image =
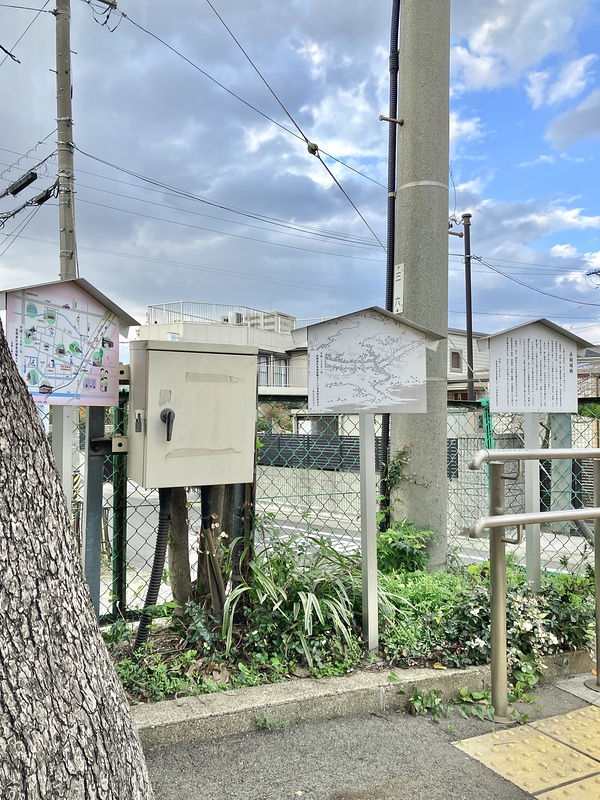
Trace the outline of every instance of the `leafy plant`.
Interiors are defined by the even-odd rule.
[[[377,550],[378,568],[384,572],[404,571],[413,572],[426,569],[430,556],[426,549],[427,543],[433,541],[440,535],[436,532],[425,528],[419,528],[405,519],[400,522],[393,522],[387,529],[378,533],[377,542]]]
[[[428,692],[424,692],[415,686],[412,695],[408,701],[408,709],[411,714],[415,715],[424,716],[431,712],[434,723],[438,723],[442,717],[447,717],[449,713],[448,704],[442,702],[442,691],[438,689],[433,689]]]
[[[102,630],[101,634],[106,644],[110,646],[120,644],[120,643],[130,641],[132,637],[132,631],[131,627],[124,619],[120,618],[113,623],[109,628]]]
[[[471,692],[465,686],[459,691],[459,696],[455,702],[459,707],[460,713],[467,719],[475,717],[483,721],[487,719],[494,722],[495,712],[491,699],[491,692],[488,690]]]
[[[172,624],[173,629],[178,631],[188,647],[196,647],[199,643],[205,652],[215,652],[215,632],[216,621],[210,611],[201,607],[193,601],[188,601],[181,613],[173,617]]]
[[[268,665],[270,658],[275,655],[291,669],[298,663],[306,663],[311,669],[320,670],[332,664],[355,665],[360,657],[359,631],[354,612],[354,581],[352,576],[358,565],[358,557],[339,554],[327,539],[299,533],[285,536],[271,524],[263,523],[259,530],[263,537],[250,563],[251,580],[243,582],[231,592],[225,604],[222,633],[225,641],[225,655],[234,656],[242,652],[247,656],[260,655],[260,660]],[[234,625],[237,609],[241,608],[242,623]]]
[[[410,454],[408,446],[403,446],[397,450],[387,463],[382,465],[384,478],[387,484],[388,492],[391,492],[398,487],[403,480],[409,480],[405,473],[406,466],[410,461]]]

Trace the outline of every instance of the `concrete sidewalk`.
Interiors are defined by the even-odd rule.
[[[423,693],[439,688],[447,699],[455,698],[462,686],[474,691],[490,681],[487,668],[464,670],[395,670],[399,680],[389,680],[390,671],[364,672],[340,678],[305,680],[134,707],[133,714],[141,736],[157,800],[246,800],[300,798],[307,800],[467,800],[520,800],[532,796],[458,749],[453,742],[485,734],[500,726],[474,719],[464,719],[455,706],[449,717],[433,724],[431,717],[414,717],[402,712],[415,686]],[[516,709],[538,720],[579,709],[591,702],[600,705],[600,696],[583,686],[583,680],[590,677],[591,662],[585,654],[571,654],[570,658],[555,660],[535,703]],[[584,800],[589,795],[579,792],[576,796]]]

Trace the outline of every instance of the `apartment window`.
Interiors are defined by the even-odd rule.
[[[299,434],[315,436],[323,435],[328,436],[337,436],[339,432],[339,417],[335,416],[297,416],[297,429]]]
[[[450,351],[450,371],[457,372],[463,372],[463,355],[461,350],[454,349]]]
[[[264,355],[259,355],[257,360],[258,374],[258,386],[268,386],[268,356]]]
[[[287,363],[286,359],[280,358],[273,358],[273,385],[279,387],[287,386],[286,373]]]

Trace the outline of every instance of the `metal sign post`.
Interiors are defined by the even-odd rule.
[[[308,375],[308,406],[310,412],[325,414],[359,414],[360,426],[361,524],[362,564],[363,631],[370,650],[376,652],[378,648],[377,556],[375,444],[374,413],[425,413],[427,409],[426,390],[426,348],[436,349],[441,336],[378,307],[372,307],[293,331],[292,335],[296,345],[307,341],[309,366]]]
[[[362,591],[363,632],[370,651],[376,651],[378,646],[377,556],[376,493],[375,448],[375,436],[374,415],[362,413],[359,416],[361,508]]]

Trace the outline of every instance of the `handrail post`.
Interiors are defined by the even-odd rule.
[[[507,671],[506,594],[506,546],[503,540],[505,533],[504,526],[490,529],[490,573],[491,595],[491,688],[495,719],[499,722],[509,721],[508,716],[507,685],[508,679]],[[505,511],[504,485],[502,479],[504,467],[503,463],[491,461],[489,465],[490,497],[490,516],[502,515]]]
[[[585,681],[586,686],[596,691],[600,691],[600,676],[598,668],[599,651],[600,643],[600,517],[594,518],[594,553],[595,575],[595,610],[596,632],[596,677]],[[594,459],[593,464],[594,486],[594,505],[599,508],[600,502],[600,459]]]

